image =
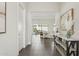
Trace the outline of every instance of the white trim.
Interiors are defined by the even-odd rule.
[[[24,10],[24,20],[23,18],[24,22],[23,21],[24,25],[24,30],[23,35],[24,33],[23,37],[24,36],[23,44],[23,48],[25,48],[26,44],[25,46],[25,24],[26,26],[25,21],[25,8]]]
[[[24,25],[23,23],[24,27],[23,38],[24,38],[23,41],[23,48],[25,48],[25,9],[23,3],[19,3],[20,6],[22,7],[24,16],[23,17],[23,21]]]
[[[24,15],[23,20],[24,27],[23,36],[24,40],[23,38],[23,47],[21,48],[25,48],[25,9],[23,3],[17,3],[17,25],[18,25],[19,15],[19,11],[18,13],[19,9],[19,6],[21,6],[23,10]],[[19,50],[19,45],[18,32],[18,26],[17,27],[17,45],[18,49],[17,47],[18,54],[19,56],[19,52],[20,48]]]

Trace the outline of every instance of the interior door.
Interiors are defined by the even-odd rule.
[[[23,35],[24,27],[24,10],[20,4],[19,5],[19,13],[18,26],[18,34],[19,46],[19,51],[23,48],[23,44],[24,36],[23,37],[24,33]]]

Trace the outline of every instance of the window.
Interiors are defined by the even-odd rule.
[[[33,27],[34,28],[38,30],[39,31],[48,31],[48,27],[47,24],[34,24]]]

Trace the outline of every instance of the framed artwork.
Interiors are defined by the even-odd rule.
[[[6,31],[6,3],[4,2],[0,2],[0,34],[3,33],[7,32]]]
[[[70,9],[62,15],[61,15],[60,19],[61,17],[60,22],[60,28],[61,30],[64,34],[65,35],[68,37],[70,37],[74,32],[74,26],[73,19],[74,21],[73,16],[74,18],[73,13],[73,8]]]

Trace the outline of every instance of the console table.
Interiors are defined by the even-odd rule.
[[[79,39],[67,38],[66,37],[61,35],[62,34],[56,34],[58,33],[54,34],[54,44],[56,45],[54,45],[57,51],[63,56],[78,56],[79,54]]]

